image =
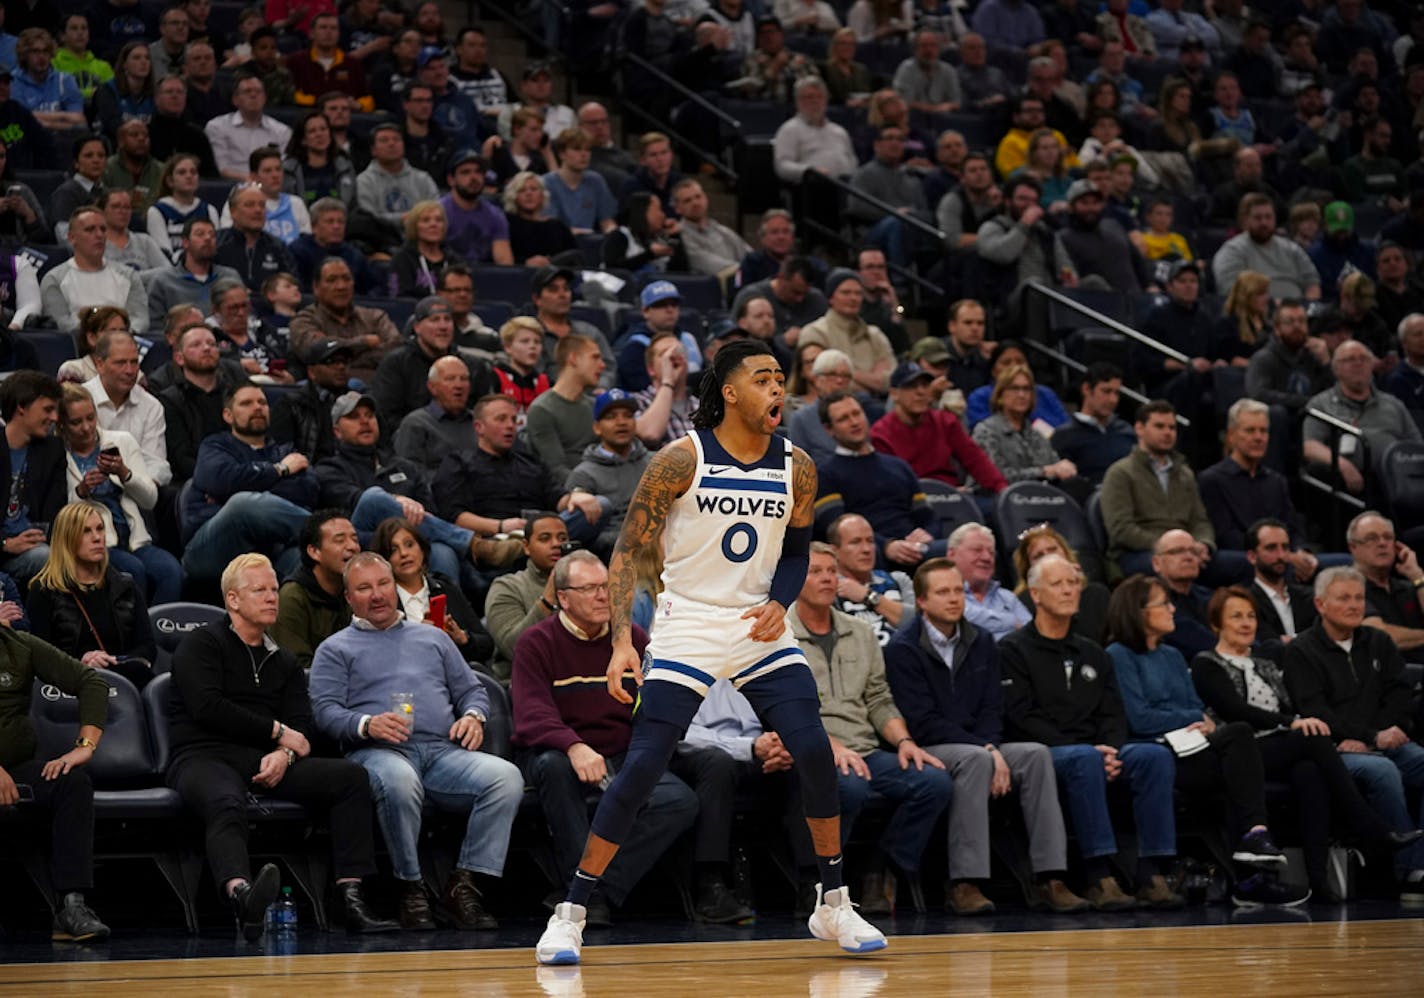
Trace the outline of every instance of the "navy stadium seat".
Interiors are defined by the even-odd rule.
[[[926,503],[935,515],[937,525],[931,532],[941,538],[946,538],[959,526],[965,523],[983,523],[983,518],[977,505],[972,497],[939,480],[921,478],[919,482],[920,490],[924,493]]]

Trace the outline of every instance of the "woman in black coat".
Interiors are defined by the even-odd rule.
[[[151,664],[157,654],[144,597],[130,576],[110,566],[102,510],[94,501],[75,501],[63,507],[53,521],[48,561],[31,582],[27,604],[32,633],[93,668],[111,668],[142,688],[152,677]]]

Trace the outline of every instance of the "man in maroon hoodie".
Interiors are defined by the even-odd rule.
[[[557,613],[526,630],[515,644],[511,683],[514,728],[512,738],[527,783],[536,790],[552,835],[559,882],[570,880],[578,865],[590,827],[589,793],[605,790],[628,749],[632,724],[632,704],[620,704],[607,694],[607,668],[612,655],[608,571],[592,552],[574,551],[555,562],[552,575]],[[698,800],[687,784],[666,772],[639,813],[634,828],[603,876],[588,907],[588,925],[610,924],[607,901],[620,905],[637,882],[676,839],[693,824],[698,812]],[[633,643],[641,657],[649,636],[633,624]],[[550,910],[563,897],[561,887],[545,901]],[[639,693],[629,674],[623,684],[633,697]]]
[[[958,418],[951,413],[932,406],[936,393],[930,388],[935,376],[912,362],[903,362],[893,371],[890,380],[893,409],[872,425],[871,439],[876,451],[898,457],[910,464],[918,477],[939,480],[957,488],[967,483],[961,478],[961,469],[985,492],[996,494],[1007,487],[1007,481],[985,452],[975,443]]]

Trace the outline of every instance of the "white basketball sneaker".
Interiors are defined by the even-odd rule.
[[[837,942],[842,949],[851,953],[867,953],[885,948],[887,944],[885,935],[858,914],[849,898],[848,887],[843,887],[823,893],[821,885],[816,885],[818,903],[808,922],[809,931],[818,939]]]
[[[567,965],[579,963],[586,910],[584,906],[565,901],[556,906],[536,947],[536,956],[539,963],[547,965]]]

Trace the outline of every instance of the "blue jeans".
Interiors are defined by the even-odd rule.
[[[172,554],[151,542],[131,552],[115,547],[109,549],[110,560],[118,568],[133,577],[137,588],[143,593],[150,606],[178,601],[182,596],[183,574],[181,565]]]
[[[1359,753],[1341,753],[1341,758],[1368,802],[1396,831],[1403,831],[1424,826],[1424,802],[1416,820],[1408,814],[1405,787],[1424,788],[1424,748],[1416,742],[1409,742],[1399,748],[1383,752]],[[1424,869],[1424,844],[1417,843],[1394,854],[1395,871],[1400,877],[1415,869]]]
[[[946,771],[928,766],[921,771],[912,766],[901,770],[897,753],[876,749],[862,756],[871,773],[871,780],[866,780],[855,774],[838,775],[842,845],[847,840],[856,818],[873,792],[896,803],[894,813],[880,840],[880,848],[902,871],[913,872],[920,868],[924,851],[938,819],[950,802],[953,790],[951,779]]]
[[[456,581],[460,580],[460,564],[468,558],[474,533],[427,513],[416,530],[431,544],[429,569]],[[369,545],[371,535],[383,520],[403,516],[403,512],[395,497],[378,486],[373,486],[362,493],[352,512],[351,519],[360,536],[363,546]]]
[[[349,756],[368,772],[376,813],[390,852],[395,877],[406,882],[421,880],[418,846],[423,804],[427,798],[443,811],[468,811],[468,824],[457,862],[457,868],[498,877],[503,873],[512,824],[523,794],[524,780],[518,768],[504,759],[478,751],[469,751],[449,741],[425,741],[357,748]]]
[[[44,566],[48,559],[50,549],[48,543],[41,543],[28,551],[4,558],[0,562],[0,570],[11,576],[15,581],[22,594],[27,592],[29,582]]]
[[[294,547],[310,511],[282,497],[266,493],[242,492],[231,496],[216,514],[200,527],[186,545],[182,564],[189,577],[207,582],[216,581],[231,560],[242,553],[258,552],[272,556],[278,579],[283,578],[299,564],[299,556]]]
[[[907,267],[910,261],[907,243],[911,241],[907,232],[908,226],[899,215],[886,215],[878,220],[865,231],[863,238],[864,243],[881,248],[889,261],[902,267]]]
[[[1119,779],[1126,781],[1132,793],[1134,818],[1139,842],[1139,854],[1144,857],[1172,856],[1176,855],[1174,801],[1175,761],[1169,748],[1153,743],[1129,743],[1118,749],[1123,768]],[[1111,855],[1118,851],[1106,801],[1107,781],[1102,756],[1091,744],[1050,747],[1060,790],[1060,799],[1066,801],[1082,856],[1087,859]]]

